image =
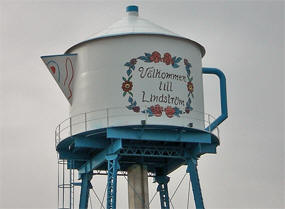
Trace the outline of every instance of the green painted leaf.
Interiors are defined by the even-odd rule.
[[[178,68],[180,66],[175,63],[171,66],[173,66],[173,68]]]
[[[177,63],[179,63],[182,59],[183,58],[179,57],[174,61]]]
[[[127,93],[128,92],[124,92],[123,95],[123,97],[125,97]]]

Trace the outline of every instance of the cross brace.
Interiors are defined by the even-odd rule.
[[[137,156],[152,157],[156,157],[175,158],[183,158],[184,156],[184,150],[181,148],[177,148],[161,146],[146,147],[140,146],[136,146],[126,145],[128,146],[123,146],[123,149],[120,150],[120,155],[125,156]]]

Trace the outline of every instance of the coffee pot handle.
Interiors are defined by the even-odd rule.
[[[220,70],[216,68],[212,68],[204,67],[206,68],[202,68],[202,73],[205,74],[212,74],[217,75],[220,81],[220,87],[221,111],[221,115],[212,122],[205,130],[210,131],[214,130],[217,126],[223,122],[228,116],[227,99],[226,82],[226,78],[223,72]]]

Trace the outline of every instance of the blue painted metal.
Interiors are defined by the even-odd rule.
[[[121,149],[122,147],[122,143],[121,139],[115,139],[111,145],[110,145],[105,149],[98,154],[96,154],[93,158],[89,160],[78,169],[79,176],[80,175],[84,173],[88,173],[95,169],[104,162],[106,161],[106,160],[105,156],[109,154],[115,153]]]
[[[170,208],[169,201],[168,187],[167,185],[169,181],[170,178],[167,176],[156,176],[154,179],[156,180],[154,181],[158,183],[157,191],[161,194],[160,195],[161,209],[168,209]]]
[[[196,145],[195,148],[191,150],[191,155],[194,156],[198,156],[198,157],[202,155],[203,154],[209,153],[214,154],[216,154],[216,150],[217,144],[213,143],[214,144],[200,144],[200,143]]]
[[[120,151],[120,155],[123,156],[129,156],[148,157],[167,158],[179,158],[183,159],[184,157],[184,150],[182,147],[178,147],[160,146],[155,146],[157,145],[149,146],[139,146],[134,143],[131,144],[133,145],[124,145],[122,149]]]
[[[213,74],[218,76],[220,80],[220,89],[221,107],[221,115],[206,128],[205,130],[212,131],[228,117],[227,98],[226,83],[226,79],[224,73],[220,70],[216,68],[202,68],[203,75],[204,74]]]
[[[138,6],[134,5],[131,5],[126,7],[126,12],[138,12]]]
[[[86,160],[90,159],[90,155],[87,153],[74,153],[66,151],[62,151],[60,152],[59,153],[59,158],[61,159],[76,160]]]
[[[51,57],[60,56],[75,56],[78,54],[73,53],[71,54],[65,54],[53,55],[49,55],[41,56],[41,58]]]
[[[74,140],[74,148],[88,148],[99,149],[103,149],[107,147],[110,143],[108,140],[104,139],[100,139],[89,137],[77,136],[73,136]]]
[[[187,173],[190,173],[190,177],[192,185],[192,188],[194,196],[195,204],[197,209],[204,209],[204,207],[202,195],[201,190],[198,173],[197,168],[197,160],[192,158],[187,160],[188,167],[187,168]]]
[[[133,129],[130,127],[119,127],[107,128],[107,138],[119,138],[137,140],[146,140],[157,141],[180,142],[188,142],[211,143],[211,134],[205,131],[196,129],[176,127],[172,126],[161,126],[158,125],[154,126],[150,126],[153,128],[147,129]]]
[[[92,178],[92,174],[88,173],[86,173],[81,176],[82,178],[81,189],[80,198],[79,209],[87,209],[88,207],[89,191],[91,187],[91,183],[90,182]]]
[[[108,176],[107,189],[108,193],[107,208],[111,209],[116,208],[116,200],[117,172],[119,168],[119,163],[118,156],[120,156],[121,171],[126,171],[131,162],[142,163],[148,166],[148,171],[160,176],[165,176],[182,165],[188,164],[188,168],[193,186],[193,190],[195,201],[197,208],[203,208],[203,204],[198,175],[196,167],[187,160],[192,158],[196,159],[203,154],[208,153],[215,153],[219,142],[216,136],[206,130],[199,130],[191,128],[185,128],[169,126],[162,126],[146,125],[144,126],[135,126],[117,127],[102,129],[99,133],[97,130],[85,132],[65,139],[58,144],[57,148],[60,158],[74,160],[74,164],[67,167],[78,169],[79,177],[82,181],[80,207],[86,207],[86,199],[88,199],[89,191],[86,185],[86,174],[92,173],[94,169],[105,170],[108,166]],[[169,201],[167,183],[160,183],[157,188],[160,193],[162,208],[169,208]],[[161,179],[157,178],[157,182],[162,181]]]
[[[107,155],[106,158],[108,162],[108,169],[107,188],[107,209],[116,209],[116,200],[117,182],[117,172],[119,168],[118,157],[117,153],[112,155]]]

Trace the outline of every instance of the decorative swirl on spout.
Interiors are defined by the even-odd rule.
[[[70,57],[66,58],[65,66],[66,72],[66,77],[64,83],[65,86],[68,76],[68,70],[70,69],[71,71],[71,78],[68,83],[68,88],[70,95],[68,97],[69,100],[72,96],[71,83],[73,79],[74,75],[74,70],[72,62],[70,58],[68,58]],[[70,64],[71,68],[69,68],[68,67],[68,61]]]

